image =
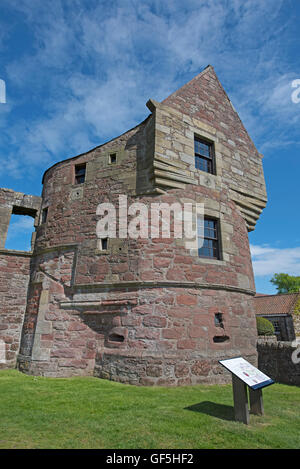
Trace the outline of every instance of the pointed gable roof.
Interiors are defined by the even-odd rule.
[[[234,142],[237,148],[249,153],[259,155],[259,154],[253,142],[249,136],[244,126],[219,80],[212,66],[208,65],[205,69],[190,81],[166,98],[162,103],[192,117],[194,117],[215,128],[223,134],[225,134],[226,138]]]

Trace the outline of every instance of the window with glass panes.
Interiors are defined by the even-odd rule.
[[[279,335],[281,334],[281,330],[280,323],[279,321],[275,320],[272,319],[271,321],[274,327],[274,331],[275,335]]]
[[[199,257],[216,259],[220,259],[220,247],[219,230],[218,221],[213,219],[207,218],[198,219],[198,253]]]
[[[213,174],[215,173],[214,164],[213,144],[203,140],[195,136],[194,142],[195,158],[195,168]]]

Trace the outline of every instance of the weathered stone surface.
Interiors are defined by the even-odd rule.
[[[281,383],[300,386],[300,346],[295,344],[292,342],[280,342],[282,341],[263,339],[259,338],[257,343],[258,357],[258,363],[259,369],[276,381]]]
[[[19,335],[26,305],[19,357],[19,368],[27,373],[54,376],[91,375],[126,383],[148,385],[177,385],[226,382],[230,378],[218,363],[219,358],[241,355],[256,363],[256,327],[253,301],[254,283],[247,231],[253,228],[266,199],[261,158],[238,118],[211,67],[161,103],[150,101],[148,105],[152,113],[144,122],[113,140],[77,157],[58,163],[46,171],[43,180],[42,208],[49,208],[46,223],[36,223],[36,234],[29,281],[29,258],[20,289],[20,309],[16,312]],[[159,232],[156,237],[141,239],[111,238],[103,251],[96,235],[98,203],[110,202],[119,209],[119,196],[127,195],[127,204],[141,202],[150,208],[150,204],[204,203],[206,215],[220,220],[222,260],[198,258],[197,249],[187,249],[182,239],[165,238]],[[211,140],[215,146],[217,175],[207,174],[194,167],[194,135]],[[6,334],[9,321],[1,322],[9,351],[16,355],[17,342],[12,333]],[[86,178],[84,184],[76,185],[74,179],[75,165],[86,163]],[[12,274],[12,284],[16,283],[17,265],[9,266],[4,263],[0,267],[0,278]],[[5,225],[8,206],[0,191],[0,224]],[[8,302],[14,302],[14,296],[5,279],[3,289]],[[215,327],[215,313],[222,313],[224,327]],[[215,341],[221,334],[228,338],[223,342]],[[116,155],[115,164],[111,163],[110,154]],[[29,284],[27,302],[25,298],[28,280]],[[159,215],[158,207],[152,213]]]
[[[24,253],[0,252],[0,340],[4,341],[6,349],[6,362],[0,364],[0,368],[8,368],[15,367],[17,355],[19,350],[21,333],[26,306],[27,292],[30,270],[30,255]]]

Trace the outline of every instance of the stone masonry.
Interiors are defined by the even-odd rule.
[[[13,213],[18,214],[29,215],[35,218],[35,224],[38,224],[38,217],[41,201],[40,197],[26,195],[7,189],[0,189],[0,296],[0,340],[5,343],[6,353],[6,363],[0,363],[0,367],[14,367],[19,349],[22,328],[27,299],[27,292],[30,273],[30,268],[31,252],[12,251],[4,249],[6,237],[11,215]],[[32,247],[34,243],[34,237],[33,235]]]
[[[264,337],[260,337],[257,344],[258,356],[258,363],[259,369],[265,373],[277,382],[292,385],[300,386],[300,349],[299,344],[295,341],[290,342],[285,341],[269,340],[269,338]]]
[[[48,376],[92,375],[126,383],[148,385],[175,385],[224,382],[229,377],[217,361],[222,358],[241,355],[255,364],[257,360],[255,311],[253,301],[255,290],[248,237],[266,203],[266,195],[261,156],[257,151],[220,83],[212,67],[208,66],[204,71],[161,103],[149,99],[147,105],[151,113],[141,124],[109,142],[79,156],[57,163],[44,173],[43,189],[30,264],[26,308],[18,360],[18,368],[26,373]],[[103,250],[96,235],[97,207],[100,202],[110,202],[118,208],[119,195],[127,195],[128,205],[139,201],[148,206],[154,203],[204,203],[205,215],[219,221],[221,259],[200,258],[197,249],[186,249],[185,239],[169,238],[109,238]],[[216,172],[211,174],[195,168],[194,136],[210,141],[214,149]],[[85,165],[85,181],[78,185],[75,178],[78,165]],[[13,289],[7,285],[6,295],[9,301],[16,297]],[[217,325],[215,319],[218,314],[222,316],[222,328]],[[0,215],[0,226],[5,225]]]

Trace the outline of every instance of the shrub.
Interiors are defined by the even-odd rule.
[[[298,316],[300,316],[300,298],[296,303],[295,307],[294,308],[294,314]]]
[[[274,327],[272,323],[268,320],[262,317],[257,317],[256,319],[257,329],[258,335],[265,335],[267,336],[274,335]]]

